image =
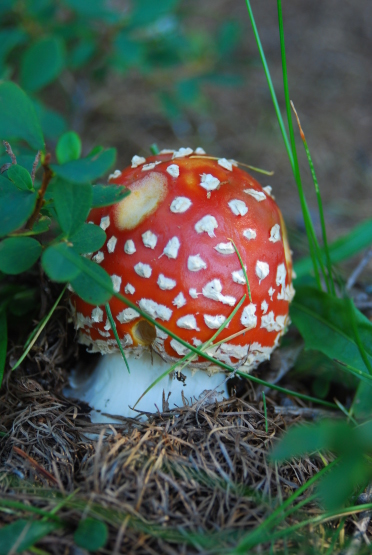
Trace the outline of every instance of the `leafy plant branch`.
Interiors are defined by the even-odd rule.
[[[31,230],[35,223],[38,218],[40,211],[43,206],[44,202],[44,197],[48,186],[53,176],[53,173],[49,165],[51,160],[51,154],[47,153],[44,158],[42,162],[42,166],[44,170],[42,182],[41,186],[39,190],[37,199],[36,204],[34,210],[26,224],[26,228]],[[36,169],[38,162],[38,157],[40,157],[40,150],[35,159],[31,176],[35,177]]]

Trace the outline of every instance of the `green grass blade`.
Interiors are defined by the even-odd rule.
[[[307,235],[309,243],[310,252],[312,259],[315,275],[319,289],[322,289],[317,266],[319,263],[328,291],[329,289],[328,277],[324,265],[320,249],[312,222],[310,214],[304,194],[298,160],[290,103],[285,47],[284,30],[281,0],[277,0],[279,31],[282,62],[283,83],[286,108],[291,147],[293,158],[293,169],[298,191]]]
[[[262,46],[250,3],[250,1],[246,0],[247,7],[254,34],[267,80],[272,99],[284,142],[298,189],[304,221],[309,243],[309,249],[316,281],[319,289],[321,289],[321,282],[318,267],[318,263],[321,268],[325,281],[328,287],[328,277],[325,271],[320,249],[313,226],[303,191],[294,142],[293,126],[290,117],[288,120],[291,138],[291,142],[289,142],[282,117],[280,111],[275,91]],[[285,84],[285,92],[287,93],[286,102],[286,106],[289,102],[288,87],[285,58],[284,43],[284,34],[282,31],[281,36],[281,46],[283,65],[283,80]],[[288,105],[287,107],[287,116],[288,114]]]
[[[303,129],[302,128],[299,117],[292,101],[291,100],[291,105],[292,109],[295,114],[300,132],[300,135],[303,142],[309,165],[313,180],[318,203],[318,207],[322,231],[323,244],[323,248],[325,255],[328,273],[331,292],[334,296],[336,295],[335,291],[335,287],[333,279],[332,265],[329,250],[326,229],[323,207],[318,181],[316,175],[314,166],[310,152]]]
[[[0,387],[1,387],[5,370],[6,357],[7,349],[7,322],[6,311],[4,307],[0,312]]]
[[[266,398],[265,393],[266,392],[262,391],[263,405],[264,410],[265,426],[265,430],[267,434],[268,432],[268,426],[267,413]]]
[[[336,459],[329,464],[313,476],[277,507],[270,516],[263,521],[260,525],[251,532],[248,533],[239,543],[232,553],[235,555],[245,555],[248,551],[250,549],[262,542],[265,537],[267,542],[267,534],[269,529],[278,524],[278,518],[282,519],[286,512],[285,512],[293,503],[301,495],[308,489],[340,460]]]
[[[155,143],[154,143],[150,146],[150,150],[152,154],[153,155],[158,155],[160,151],[157,144]]]
[[[32,339],[28,338],[25,350],[14,366],[12,367],[12,371],[16,369],[23,361],[26,357],[33,346],[57,307],[63,296],[67,287],[67,284],[63,289],[47,315],[47,316],[42,319],[31,335]]]
[[[250,4],[250,0],[246,0],[247,8],[253,31],[258,48],[264,70],[270,91],[275,110],[285,146],[290,162],[293,170],[294,167],[293,155],[291,148],[280,110],[275,91],[268,66],[261,42],[251,6]]]
[[[250,302],[252,302],[252,299],[250,286],[248,278],[244,264],[240,254],[233,240],[229,238],[228,238],[231,242],[234,248],[240,262],[244,277],[245,277],[246,285],[247,285],[248,295]]]
[[[105,307],[106,314],[111,325],[112,330],[114,334],[118,347],[121,353],[126,366],[128,371],[128,373],[130,373],[130,369],[123,349],[118,335],[116,325],[113,317],[111,311],[110,307],[108,303],[107,304],[106,302]]]

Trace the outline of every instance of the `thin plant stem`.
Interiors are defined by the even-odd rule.
[[[328,290],[329,290],[328,277],[325,271],[322,255],[320,249],[313,226],[309,210],[306,201],[303,189],[299,166],[293,126],[291,112],[289,93],[288,78],[285,49],[284,28],[283,21],[281,0],[277,0],[278,16],[280,42],[282,62],[282,68],[284,92],[290,140],[291,147],[293,158],[293,168],[295,179],[297,186],[307,235],[309,243],[310,253],[312,257],[315,275],[319,289],[322,289],[317,264],[318,263],[321,268]]]
[[[31,215],[26,224],[26,228],[31,230],[33,227],[39,215],[41,209],[44,203],[44,197],[47,190],[49,184],[53,176],[53,173],[50,167],[51,155],[52,154],[48,153],[42,162],[42,164],[44,171],[42,182],[40,189],[39,188],[36,204],[32,214]]]
[[[252,170],[259,173],[269,176],[270,176],[274,175],[274,171],[270,171],[255,167],[235,160],[235,161],[238,166],[242,166]],[[219,158],[218,157],[202,155],[192,155],[191,154],[190,159],[196,159],[194,158],[203,159],[219,160]]]
[[[150,146],[150,150],[153,156],[154,155],[158,155],[160,151],[159,150],[158,145],[155,143],[154,143]]]
[[[321,282],[317,262],[317,258],[316,253],[318,253],[319,263],[322,268],[323,262],[319,255],[320,250],[312,224],[309,212],[303,192],[301,181],[298,181],[299,173],[296,169],[294,155],[292,151],[292,147],[289,141],[280,110],[270,73],[257,28],[250,3],[250,0],[246,0],[246,3],[253,31],[258,48],[271,95],[282,136],[299,192],[300,200],[303,213],[306,231],[308,238],[310,255],[314,271],[315,278],[319,289],[321,289]]]
[[[289,142],[277,99],[270,73],[257,28],[250,3],[250,0],[246,0],[247,8],[253,31],[258,48],[261,60],[268,84],[278,121],[285,147],[293,170],[294,166],[293,157],[291,147]]]
[[[262,391],[263,405],[264,410],[265,426],[265,430],[267,434],[268,432],[268,426],[267,413],[266,398],[265,393],[266,392]]]
[[[267,534],[267,530],[278,524],[277,519],[283,515],[288,507],[290,507],[294,501],[308,489],[332,467],[340,460],[336,459],[327,466],[322,469],[301,486],[301,487],[275,509],[271,515],[267,518],[255,529],[244,537],[233,551],[234,555],[246,554],[248,550],[252,548],[259,543],[261,543],[260,538],[261,534]]]
[[[36,341],[42,331],[54,312],[62,298],[67,287],[67,284],[63,289],[47,315],[42,320],[39,324],[31,334],[26,343],[26,347],[24,352],[12,368],[12,371],[16,369],[23,361],[26,357]]]
[[[328,273],[331,292],[333,296],[336,296],[334,283],[333,278],[332,265],[327,238],[326,228],[323,207],[319,186],[315,171],[314,165],[312,159],[308,146],[304,132],[302,128],[298,114],[296,110],[293,101],[290,102],[293,111],[296,117],[300,133],[301,138],[303,142],[309,165],[313,180],[318,203],[318,207],[322,231],[323,245],[323,249],[325,254]]]
[[[243,261],[239,252],[234,241],[230,238],[228,238],[231,242],[234,248],[240,262],[244,277],[246,282],[248,292],[248,296],[251,303],[252,301],[252,299],[250,286],[248,278],[245,267],[243,263]]]
[[[113,332],[119,349],[121,353],[126,366],[129,374],[130,374],[130,370],[124,351],[120,341],[119,334],[118,336],[116,325],[110,309],[109,303],[105,303],[105,310]]]

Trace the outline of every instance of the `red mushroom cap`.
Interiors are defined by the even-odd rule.
[[[93,257],[112,277],[114,288],[187,342],[197,346],[209,339],[229,315],[247,290],[244,274],[231,240],[235,243],[244,263],[250,286],[252,301],[247,298],[233,319],[218,337],[218,341],[240,333],[219,346],[208,349],[208,353],[247,372],[268,357],[288,325],[289,304],[294,294],[292,283],[292,262],[282,215],[272,196],[270,187],[263,188],[252,176],[238,167],[236,162],[223,159],[213,159],[187,148],[177,152],[169,151],[147,158],[133,157],[132,166],[121,172],[117,170],[110,178],[110,182],[126,186],[132,193],[114,206],[91,210],[89,220],[105,229],[108,241]],[[176,361],[188,352],[184,346],[146,322],[140,315],[117,299],[112,297],[110,306],[123,346],[134,351],[149,345],[167,361]],[[92,351],[111,352],[118,348],[103,307],[93,307],[73,294],[72,303],[76,311],[77,327],[81,328],[80,341],[91,346]],[[194,367],[208,367],[211,363],[200,358],[193,362]]]

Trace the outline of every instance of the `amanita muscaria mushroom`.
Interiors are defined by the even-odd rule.
[[[293,297],[291,256],[281,213],[272,196],[270,186],[263,188],[253,177],[241,169],[234,160],[208,158],[202,149],[164,152],[146,159],[135,155],[130,167],[121,172],[117,170],[109,178],[110,183],[126,186],[132,193],[116,205],[92,210],[88,220],[101,226],[107,233],[107,243],[91,257],[111,275],[114,289],[123,294],[145,312],[190,344],[199,346],[210,338],[230,314],[247,290],[245,276],[232,242],[236,245],[245,266],[251,293],[229,324],[221,333],[217,340],[227,339],[217,347],[209,346],[207,353],[247,374],[262,361],[268,358],[287,328],[289,304]],[[125,367],[104,308],[91,306],[73,294],[72,301],[80,342],[89,346],[92,352],[100,352],[104,355],[89,379],[82,382],[75,374],[70,394],[86,401],[95,409],[94,420],[104,420],[99,412],[129,416],[137,415],[130,408],[147,387],[163,372],[188,352],[184,345],[149,323],[133,309],[126,306],[116,298],[111,299],[110,306],[120,340],[126,352],[131,374]],[[137,408],[146,411],[155,411],[170,392],[169,407],[182,406],[183,397],[193,402],[206,390],[222,390],[226,394],[225,375],[219,367],[200,357],[193,360],[183,373],[182,379],[174,372],[144,396]]]

